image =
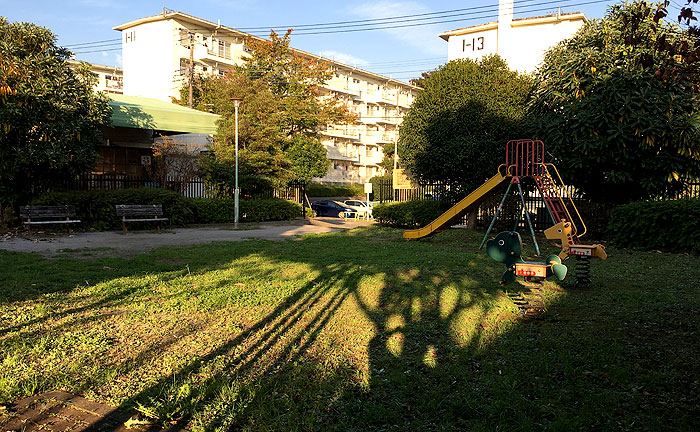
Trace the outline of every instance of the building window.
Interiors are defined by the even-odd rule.
[[[360,80],[356,78],[353,78],[353,83],[358,84],[360,83]]]
[[[219,69],[218,72],[219,75],[221,76],[225,76],[226,71]]]

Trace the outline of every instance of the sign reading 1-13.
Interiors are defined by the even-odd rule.
[[[485,49],[484,48],[484,37],[479,37],[475,38],[472,38],[472,42],[470,43],[466,43],[466,38],[463,42],[463,51],[467,51],[467,47],[471,47],[472,51],[481,50]]]

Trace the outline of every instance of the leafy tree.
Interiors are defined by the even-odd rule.
[[[39,190],[44,186],[84,172],[93,167],[97,156],[96,147],[101,141],[101,128],[109,123],[111,112],[106,96],[93,92],[94,78],[85,64],[76,72],[72,71],[66,61],[70,54],[68,50],[56,45],[55,36],[47,29],[28,23],[10,23],[0,16],[0,205],[13,205],[28,198],[32,190]]]
[[[452,61],[442,66],[427,76],[424,81],[424,90],[419,94],[401,126],[398,151],[400,164],[409,169],[412,176],[420,181],[447,181],[460,183],[466,191],[472,190],[494,174],[504,158],[505,144],[508,140],[523,137],[521,122],[525,113],[525,102],[532,82],[528,77],[509,70],[506,64],[500,57],[492,56],[477,62],[467,59]]]
[[[235,137],[234,104],[228,99],[239,96],[244,100],[239,109],[239,165],[243,174],[266,178],[279,185],[293,178],[305,179],[325,175],[328,165],[328,161],[317,131],[320,126],[330,123],[348,122],[354,119],[344,106],[339,105],[335,98],[319,98],[318,86],[324,83],[330,76],[329,64],[300,54],[289,47],[291,30],[281,37],[272,31],[269,42],[250,38],[245,42],[252,50],[251,55],[242,66],[230,70],[224,78],[210,77],[200,78],[195,85],[195,108],[212,111],[222,115],[215,139],[214,150],[220,161],[232,161]],[[299,159],[302,148],[310,152]]]
[[[685,61],[655,47],[660,37],[670,44],[689,43],[688,35],[672,25],[654,20],[654,10],[645,1],[612,6],[603,20],[588,22],[574,37],[549,50],[537,74],[537,83],[529,109],[529,117],[534,135],[543,140],[569,181],[597,200],[619,202],[652,197],[681,187],[683,178],[700,174],[700,143],[698,133],[698,98],[694,89],[696,78],[689,80],[687,74],[672,74],[673,64]]]
[[[292,137],[291,143],[286,153],[290,160],[295,179],[308,182],[314,177],[321,177],[326,174],[328,167],[328,161],[326,157],[326,150],[319,140],[302,134],[299,134]]]

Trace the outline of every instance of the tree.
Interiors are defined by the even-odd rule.
[[[590,197],[600,201],[622,202],[652,197],[680,188],[685,177],[697,177],[700,173],[700,143],[698,133],[698,98],[694,90],[696,78],[688,80],[686,75],[670,73],[673,62],[684,61],[656,48],[660,37],[671,45],[689,43],[689,35],[671,24],[654,21],[654,10],[645,1],[613,6],[602,20],[589,22],[573,37],[548,51],[537,73],[537,83],[529,108],[529,120],[534,135],[543,140],[569,181],[580,188]]]
[[[66,61],[70,54],[68,50],[56,45],[55,36],[47,29],[28,23],[8,23],[4,17],[0,17],[0,204],[9,206],[28,199],[32,190],[40,190],[47,185],[87,171],[93,167],[97,156],[96,146],[101,143],[101,128],[109,123],[111,112],[106,96],[93,92],[94,78],[85,64],[74,73]]]
[[[195,86],[195,106],[200,109],[212,109],[222,116],[215,139],[214,149],[218,159],[230,161],[233,154],[235,134],[234,104],[228,100],[232,97],[242,97],[244,101],[239,110],[239,142],[241,149],[239,156],[243,174],[267,178],[280,185],[295,177],[304,179],[324,175],[329,164],[319,139],[318,130],[320,126],[332,123],[353,121],[354,117],[333,97],[320,99],[318,89],[330,76],[329,63],[299,53],[289,47],[291,30],[284,35],[280,36],[271,31],[270,41],[249,38],[245,44],[252,49],[251,55],[242,66],[230,70],[224,78],[209,77],[198,80]],[[298,160],[302,148],[311,152]]]
[[[291,162],[291,169],[294,174],[295,179],[305,182],[309,182],[314,177],[321,177],[325,175],[328,169],[328,161],[326,155],[326,150],[319,140],[302,134],[292,137],[291,143],[287,151],[287,155]]]
[[[506,64],[500,57],[492,56],[477,62],[467,59],[451,61],[428,75],[424,81],[424,90],[419,94],[401,126],[398,151],[400,164],[408,169],[413,177],[420,181],[444,181],[460,183],[466,192],[472,190],[494,174],[504,158],[505,144],[508,140],[523,137],[521,122],[525,113],[525,103],[532,82],[528,77],[509,70]]]
[[[190,182],[196,179],[199,173],[198,152],[198,147],[192,145],[186,142],[179,142],[167,136],[161,136],[160,140],[155,142],[151,147],[153,151],[153,163],[146,167],[150,178],[159,183],[163,187],[183,193]]]

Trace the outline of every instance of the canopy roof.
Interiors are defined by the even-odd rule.
[[[108,94],[111,99],[109,103],[112,108],[112,124],[116,126],[145,129],[152,129],[177,132],[190,133],[215,134],[217,129],[216,122],[218,115],[207,113],[156,99],[116,94]]]

